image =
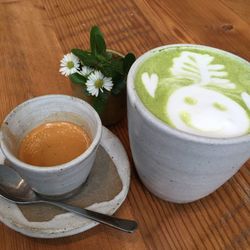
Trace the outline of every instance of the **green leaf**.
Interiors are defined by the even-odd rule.
[[[123,74],[123,60],[121,57],[120,59],[111,61],[111,63],[110,68],[111,66],[112,71],[119,72],[117,73]]]
[[[79,49],[75,48],[70,51],[82,61],[84,65],[92,67],[95,67],[98,63],[98,59],[93,55],[89,52],[81,50],[82,49]]]
[[[96,55],[96,57],[99,61],[101,63],[107,63],[108,61],[109,60],[104,57],[106,56],[100,55]]]
[[[104,64],[98,69],[107,77],[112,77],[112,70],[110,66],[110,63],[106,64]]]
[[[97,53],[95,54],[104,54],[106,51],[106,45],[103,37],[99,35],[96,35],[96,49]]]
[[[115,78],[120,77],[120,75],[123,75],[123,63],[122,59],[117,59],[119,60],[114,60],[110,62],[102,63],[99,68],[99,69],[106,77],[110,77]]]
[[[108,92],[104,90],[104,92],[99,92],[99,93],[98,97],[94,97],[93,104],[94,109],[96,110],[98,114],[100,114],[104,111],[106,104],[108,100],[109,94],[110,96],[109,92]]]
[[[87,86],[85,84],[83,87],[83,91],[86,96],[92,96],[87,90]]]
[[[70,75],[69,74],[69,79],[74,83],[79,84],[83,84],[87,81],[86,77],[83,76],[78,73],[74,73]]]
[[[117,95],[121,93],[121,91],[125,88],[126,84],[126,78],[123,77],[123,78],[116,81],[114,81],[114,85],[111,91],[111,92],[113,95]]]
[[[127,74],[130,68],[136,59],[135,55],[131,53],[129,53],[124,57],[123,61],[124,61],[123,67],[125,75],[126,74]]]
[[[106,51],[106,46],[104,38],[102,33],[98,27],[97,26],[93,26],[90,33],[90,40],[91,50],[92,54],[96,55],[99,54],[104,54]]]

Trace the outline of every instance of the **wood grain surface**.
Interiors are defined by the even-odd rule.
[[[250,61],[250,0],[183,0],[179,1],[169,0],[83,0],[0,0],[0,53],[1,57],[0,70],[0,116],[1,120],[18,104],[32,97],[52,93],[72,94],[69,81],[58,73],[60,58],[73,47],[89,48],[89,31],[92,25],[99,25],[105,35],[108,47],[123,53],[131,51],[138,56],[150,49],[164,44],[181,43],[192,43],[209,45],[232,52]],[[35,239],[23,236],[0,223],[0,250],[36,250],[119,249],[139,249],[250,249],[250,178],[249,174],[250,166],[250,161],[243,166],[239,172],[219,189],[208,197],[193,203],[184,205],[169,203],[159,199],[148,192],[139,179],[135,171],[130,150],[127,129],[127,121],[125,117],[122,122],[110,128],[121,140],[127,152],[131,162],[132,175],[131,186],[128,198],[116,214],[118,216],[137,220],[140,228],[133,234],[126,234],[100,225],[84,233],[67,238],[48,240]]]

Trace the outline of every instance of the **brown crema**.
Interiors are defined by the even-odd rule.
[[[91,141],[90,137],[86,131],[81,127],[70,122],[60,121],[62,122],[52,122],[43,124],[35,128],[28,133],[23,139],[20,144],[19,151],[19,159],[24,162],[32,165],[44,167],[60,165],[70,161],[82,154],[90,145]]]

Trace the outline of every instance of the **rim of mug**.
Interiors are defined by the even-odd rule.
[[[24,106],[29,105],[42,99],[48,99],[59,98],[63,100],[70,101],[81,104],[87,107],[87,109],[91,111],[97,123],[97,130],[93,139],[89,147],[82,154],[70,161],[65,163],[53,166],[37,166],[26,163],[20,160],[11,153],[7,148],[3,142],[1,134],[1,148],[3,153],[5,157],[20,168],[27,169],[34,171],[41,172],[57,172],[58,170],[70,168],[74,165],[80,162],[89,157],[94,150],[98,146],[101,139],[102,131],[102,124],[99,116],[95,110],[91,105],[84,101],[79,98],[67,95],[57,94],[53,94],[49,95],[46,95],[35,97],[26,101],[25,101],[18,105],[13,109],[10,112],[5,118],[2,124],[6,123],[7,120],[17,111]]]
[[[132,104],[145,119],[153,124],[164,133],[172,134],[172,135],[177,137],[188,141],[192,141],[204,144],[225,144],[229,145],[232,144],[236,144],[244,142],[250,142],[250,133],[241,136],[231,137],[224,137],[220,138],[210,137],[188,133],[177,129],[170,126],[161,120],[148,110],[142,102],[135,89],[134,82],[135,76],[139,67],[144,61],[152,56],[156,53],[160,52],[165,49],[177,47],[197,47],[202,49],[206,49],[221,53],[232,57],[241,62],[247,63],[250,67],[250,63],[246,60],[230,52],[220,49],[209,46],[198,44],[188,44],[182,43],[184,44],[173,44],[160,46],[152,49],[139,56],[134,63],[130,69],[128,74],[127,81],[127,94]]]

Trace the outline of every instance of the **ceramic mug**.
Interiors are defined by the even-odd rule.
[[[156,51],[169,47],[170,46],[162,46],[146,53],[139,57],[130,69],[127,80],[127,93],[128,123],[130,144],[135,165],[140,178],[146,187],[155,195],[167,201],[182,203],[191,202],[206,196],[214,191],[231,178],[250,157],[250,134],[238,137],[227,139],[216,139],[189,134],[170,127],[148,111],[139,98],[136,92],[134,84],[136,72],[139,66]]]
[[[99,117],[95,110],[90,105],[84,101],[74,97],[63,95],[47,95],[31,99],[21,104],[11,111],[4,120],[1,129],[1,149],[6,159],[6,162],[15,169],[22,177],[26,179],[34,191],[45,196],[60,197],[66,197],[72,194],[79,187],[84,183],[88,176],[94,162],[97,149],[100,142],[102,130],[102,125]],[[43,167],[35,166],[25,163],[18,159],[17,155],[20,142],[25,135],[34,128],[44,123],[55,121],[66,121],[74,123],[84,128],[91,137],[92,142],[88,149],[79,156],[67,163],[51,167]]]

